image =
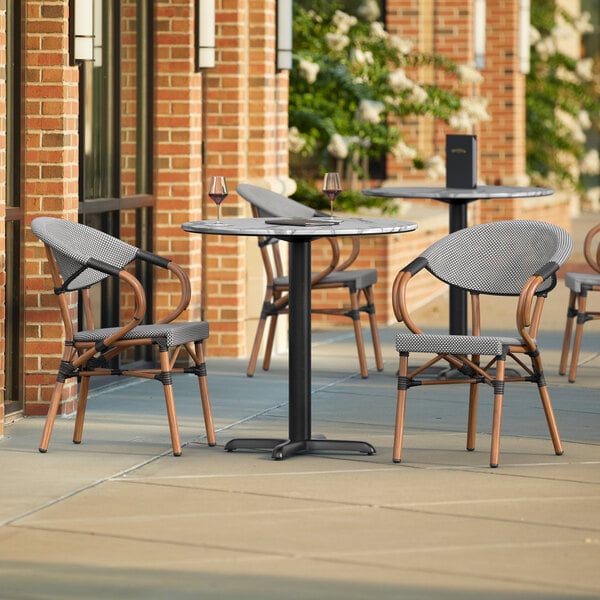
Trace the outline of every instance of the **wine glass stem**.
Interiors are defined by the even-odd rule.
[[[334,201],[332,200],[330,200],[330,218],[333,218],[333,207]]]
[[[218,210],[217,218],[217,222],[220,223],[221,221],[221,203],[217,204],[217,212]]]

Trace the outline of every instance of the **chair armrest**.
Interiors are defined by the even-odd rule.
[[[176,319],[188,306],[191,299],[191,286],[189,278],[186,272],[176,263],[170,260],[166,268],[174,274],[179,279],[181,290],[179,303],[175,309],[170,313],[156,322],[161,324],[168,323]]]
[[[334,237],[325,238],[330,245],[331,249],[331,256],[330,260],[329,265],[317,274],[311,278],[311,286],[314,286],[316,284],[329,274],[335,270],[338,264],[340,257],[340,251],[338,241]]]
[[[358,236],[354,236],[351,238],[352,242],[352,247],[351,252],[347,259],[341,264],[336,267],[335,271],[341,271],[345,270],[354,263],[357,258],[360,251],[360,240]]]
[[[407,327],[414,333],[419,334],[424,333],[413,321],[409,313],[406,298],[406,289],[412,277],[426,266],[427,260],[419,256],[398,273],[394,281],[392,289],[392,304],[395,316],[398,322],[404,322]]]
[[[535,274],[530,277],[524,285],[518,300],[516,317],[517,327],[520,334],[532,352],[536,349],[535,339],[537,335],[542,310],[546,294],[539,295],[537,291],[539,287],[545,280],[544,275]]]

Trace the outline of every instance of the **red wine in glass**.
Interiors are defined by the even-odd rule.
[[[217,206],[218,214],[215,225],[226,225],[221,222],[221,204],[228,195],[226,179],[224,176],[210,176],[208,196],[209,196]]]
[[[322,190],[325,195],[329,198],[330,202],[330,217],[333,221],[333,206],[335,198],[340,194],[341,190],[340,178],[338,172],[331,172],[325,174],[323,182],[323,186]]]

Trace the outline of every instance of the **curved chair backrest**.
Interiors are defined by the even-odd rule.
[[[449,284],[470,291],[495,295],[518,296],[527,280],[543,268],[550,269],[543,284],[539,287],[538,292],[549,291],[556,283],[555,270],[567,260],[572,248],[572,240],[569,234],[561,228],[549,223],[526,220],[512,220],[487,223],[460,230],[442,238],[420,255],[427,260],[427,269],[437,277]]]
[[[247,184],[239,184],[236,188],[237,193],[241,196],[257,209],[259,217],[290,217],[309,218],[319,214],[316,210],[275,192],[258,186]]]
[[[600,233],[600,224],[597,224],[587,232],[584,242],[584,254],[587,262],[594,271],[600,273],[600,236],[597,235]]]
[[[100,261],[117,269],[121,269],[134,260],[139,253],[139,249],[105,233],[79,223],[51,217],[38,217],[31,222],[31,229],[36,236],[52,249],[65,284],[65,290],[72,291],[88,287],[95,284],[109,276],[104,273],[89,267],[90,261]]]

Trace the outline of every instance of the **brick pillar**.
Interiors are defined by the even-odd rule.
[[[154,224],[154,248],[157,253],[171,258],[188,270],[192,284],[192,299],[187,317],[191,319],[200,318],[201,280],[201,237],[185,234],[181,229],[181,222],[203,218],[200,201],[202,188],[201,136],[201,75],[194,73],[194,0],[163,0],[156,2],[155,15],[156,40],[155,49],[155,184],[156,205]],[[167,313],[173,306],[167,283],[167,274],[156,271],[155,313],[159,317]]]
[[[32,218],[41,214],[77,220],[78,206],[78,69],[69,65],[68,44],[69,19],[68,0],[51,3],[39,0],[27,2],[25,31],[27,52],[25,56],[25,163],[24,206],[26,213],[25,262],[25,274],[27,281],[25,296],[25,312],[26,328],[24,345],[25,359],[25,413],[29,415],[44,414],[55,380],[58,357],[63,353],[63,330],[57,304],[51,292],[52,284],[46,268],[45,253],[41,244],[29,231],[28,226]],[[65,388],[61,412],[71,412],[74,407],[75,382],[71,382]]]

